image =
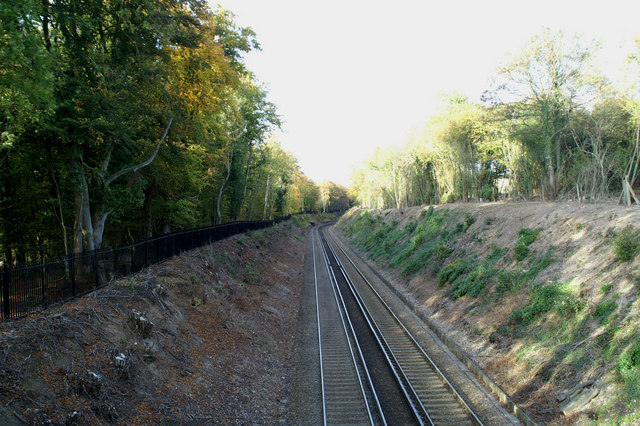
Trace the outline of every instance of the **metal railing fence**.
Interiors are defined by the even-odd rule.
[[[138,241],[128,244],[43,260],[38,263],[0,270],[0,320],[15,319],[43,310],[52,305],[66,301],[90,292],[107,284],[115,277],[121,277],[135,273],[145,267],[162,261],[183,252],[241,233],[270,227],[279,222],[291,218],[287,216],[275,220],[234,222],[179,231]]]

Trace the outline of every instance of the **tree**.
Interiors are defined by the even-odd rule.
[[[495,104],[508,105],[507,119],[519,119],[521,123],[517,130],[520,139],[534,145],[530,148],[542,154],[547,177],[547,188],[551,199],[555,199],[558,194],[559,186],[558,178],[564,166],[563,141],[567,135],[569,116],[579,103],[590,101],[587,96],[589,87],[585,84],[584,73],[589,65],[592,53],[596,46],[593,42],[584,44],[576,37],[569,39],[561,32],[554,33],[546,29],[542,33],[532,38],[521,52],[509,63],[500,67],[494,88],[485,94],[485,98]]]

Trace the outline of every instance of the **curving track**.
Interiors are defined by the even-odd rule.
[[[405,424],[409,422],[416,424],[483,424],[478,418],[362,273],[337,242],[327,237],[322,227],[312,234],[315,284],[321,366],[324,424]]]

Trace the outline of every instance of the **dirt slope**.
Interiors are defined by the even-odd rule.
[[[131,277],[125,278],[93,294],[27,319],[0,324],[0,424],[44,423],[65,424],[101,424],[108,423],[147,424],[196,422],[246,423],[257,419],[270,424],[282,422],[288,410],[290,395],[291,358],[301,284],[305,232],[286,221],[272,229],[237,236],[171,259]]]
[[[534,202],[528,203],[497,203],[441,205],[432,210],[422,207],[378,211],[351,210],[341,220],[337,227],[373,258],[388,280],[414,301],[416,307],[426,313],[440,329],[445,330],[536,422],[561,424],[597,420],[640,422],[640,381],[637,377],[640,372],[640,301],[640,255],[629,261],[616,261],[612,244],[614,237],[627,226],[632,226],[636,240],[640,223],[640,209],[617,206]],[[588,402],[567,410],[560,400],[571,387],[586,385],[571,398],[581,394]],[[534,240],[523,254],[515,255],[521,228],[530,230]]]

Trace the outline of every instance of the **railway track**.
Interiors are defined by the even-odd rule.
[[[321,360],[321,374],[324,424],[421,424],[428,425],[451,424],[483,424],[383,299],[346,253],[335,241],[325,235],[322,227],[312,234],[318,329]]]

